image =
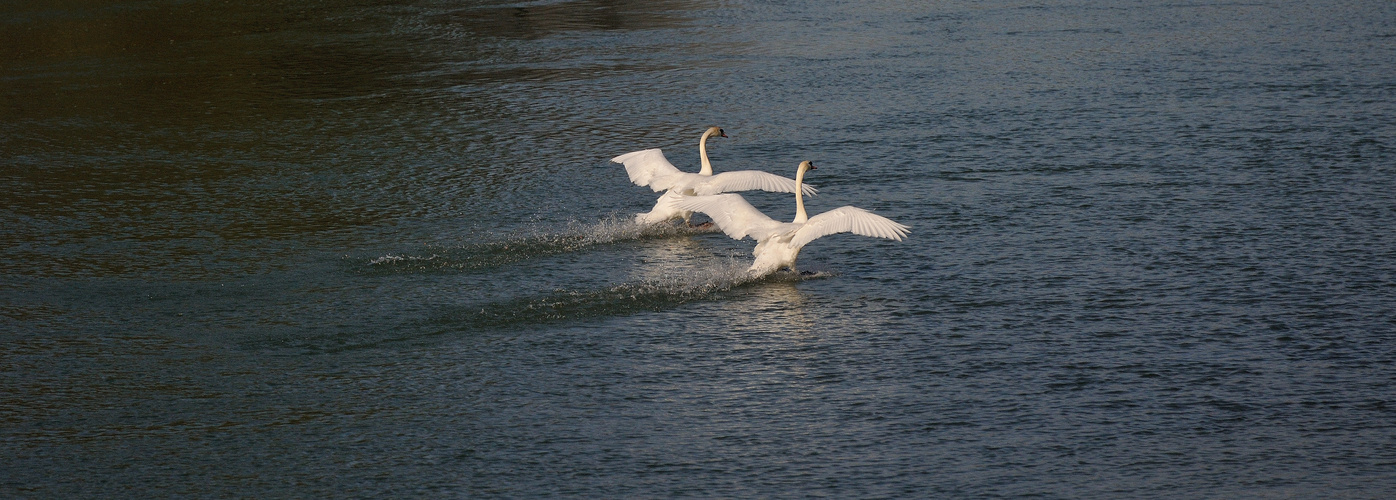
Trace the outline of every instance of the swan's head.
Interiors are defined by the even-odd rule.
[[[720,127],[712,126],[706,131],[704,135],[708,137],[712,137],[714,136],[726,138],[728,137]]]
[[[810,161],[806,160],[807,161],[802,161],[799,165],[798,170],[801,172],[817,169],[815,165]]]

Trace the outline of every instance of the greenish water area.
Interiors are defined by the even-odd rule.
[[[1389,2],[978,2],[406,1],[236,2],[155,0],[135,2],[7,2],[0,6],[0,482],[0,498],[290,497],[1387,498],[1396,488],[1396,113],[1396,5]],[[631,183],[613,156],[658,147],[682,171],[698,171],[698,135],[714,124],[731,136],[706,143],[715,171],[758,170],[794,177],[798,162],[813,159],[811,215],[852,204],[912,227],[904,242],[842,234],[820,238],[800,252],[799,272],[749,278],[753,244],[704,228],[634,225],[660,194]],[[791,194],[747,192],[744,198],[778,221],[795,216]]]

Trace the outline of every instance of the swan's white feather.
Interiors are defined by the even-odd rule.
[[[656,192],[673,189],[689,195],[707,195],[748,190],[762,190],[774,192],[793,193],[796,185],[795,180],[766,172],[749,170],[720,173],[712,176],[682,172],[669,162],[660,149],[650,149],[619,155],[610,161],[624,165],[631,182],[639,186],[649,187]],[[812,196],[818,193],[814,186],[806,184],[802,186],[803,193]]]
[[[797,185],[793,179],[761,171],[745,170],[720,173],[712,176],[700,176],[692,183],[687,186],[696,195],[712,195],[737,191],[760,190],[772,192],[794,193]],[[811,185],[805,183],[802,187],[803,194],[811,196],[817,194],[817,189]]]
[[[813,216],[797,231],[791,241],[791,245],[801,247],[820,237],[845,232],[851,232],[858,235],[891,239],[899,241],[909,233],[909,227],[863,209],[851,206],[845,206]]]
[[[619,163],[624,166],[631,181],[636,185],[649,187],[657,192],[669,189],[681,178],[683,173],[668,161],[660,149],[649,149],[624,154],[611,159],[612,162]]]
[[[686,196],[671,205],[677,209],[707,214],[727,236],[739,240],[750,236],[758,242],[752,253],[756,258],[748,271],[755,277],[788,267],[793,270],[801,249],[814,240],[827,235],[848,232],[865,236],[885,238],[900,241],[909,234],[909,227],[857,207],[845,206],[806,219],[801,193],[797,192],[796,196],[797,222],[784,223],[775,221],[758,210],[738,194],[725,194],[706,196]],[[802,162],[797,172],[796,187],[801,186],[805,172],[814,167],[808,162]]]
[[[654,207],[650,212],[637,214],[635,219],[638,224],[644,225],[661,223],[676,218],[683,218],[686,222],[693,212],[686,210],[681,210],[676,206],[677,202],[687,198],[676,191],[669,190],[659,197]]]
[[[748,237],[759,240],[765,238],[780,228],[781,223],[770,218],[751,205],[739,194],[725,194],[702,196],[687,196],[673,205],[680,209],[706,214],[727,236],[738,240]]]

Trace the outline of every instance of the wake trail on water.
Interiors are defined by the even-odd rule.
[[[572,221],[561,227],[535,225],[486,242],[444,247],[429,247],[423,252],[389,254],[367,260],[366,265],[369,272],[384,273],[449,271],[467,271],[491,268],[535,258],[588,249],[597,246],[632,240],[695,235],[718,231],[715,227],[695,228],[668,223],[647,225],[636,224],[632,214],[613,214],[601,220],[588,222]]]
[[[732,258],[717,265],[675,272],[662,278],[620,283],[599,288],[578,290],[561,289],[548,293],[461,307],[439,318],[446,324],[469,329],[490,329],[521,325],[540,324],[600,317],[623,316],[642,311],[660,311],[690,302],[719,299],[743,287],[758,283],[796,281],[826,277],[828,273],[805,274],[783,273],[754,277],[748,273],[749,262]]]
[[[325,353],[369,349],[389,344],[427,342],[432,338],[475,332],[506,331],[514,328],[599,318],[624,316],[646,311],[662,311],[692,302],[722,300],[740,294],[743,288],[775,283],[790,283],[832,276],[829,272],[806,274],[782,272],[753,278],[748,271],[749,264],[745,259],[730,257],[699,268],[676,270],[660,278],[631,281],[589,289],[565,289],[504,299],[441,307],[427,317],[409,321],[385,337],[381,329],[348,335],[338,332],[326,335],[288,335],[259,339],[248,344],[258,349],[273,348],[302,353]]]

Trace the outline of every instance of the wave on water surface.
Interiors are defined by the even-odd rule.
[[[495,330],[597,318],[625,316],[643,311],[661,311],[692,302],[723,299],[743,288],[765,284],[791,283],[832,276],[829,272],[804,273],[782,272],[754,278],[747,271],[749,264],[738,258],[729,259],[700,268],[677,271],[662,278],[626,282],[590,289],[559,289],[552,292],[444,307],[425,318],[409,322],[414,326],[403,329],[390,329],[395,332],[386,337],[374,332],[363,332],[363,336],[329,335],[291,335],[266,338],[253,342],[258,348],[272,347],[306,353],[321,353],[363,349],[403,342],[418,342],[430,337]]]
[[[749,263],[733,258],[717,265],[673,273],[662,278],[621,283],[595,289],[581,290],[560,289],[549,293],[461,307],[437,319],[456,328],[476,329],[547,323],[597,317],[622,316],[641,311],[659,311],[689,302],[717,299],[744,286],[760,283],[782,282],[821,278],[831,275],[824,272],[808,274],[782,272],[754,278],[747,271]]]
[[[601,220],[592,222],[573,221],[560,228],[549,226],[534,226],[482,243],[471,243],[458,246],[431,248],[429,252],[390,254],[367,260],[367,266],[371,271],[385,273],[447,271],[467,271],[497,267],[534,258],[587,249],[596,246],[631,240],[694,235],[718,231],[715,227],[696,228],[673,224],[640,225],[635,223],[632,215],[615,214]]]

